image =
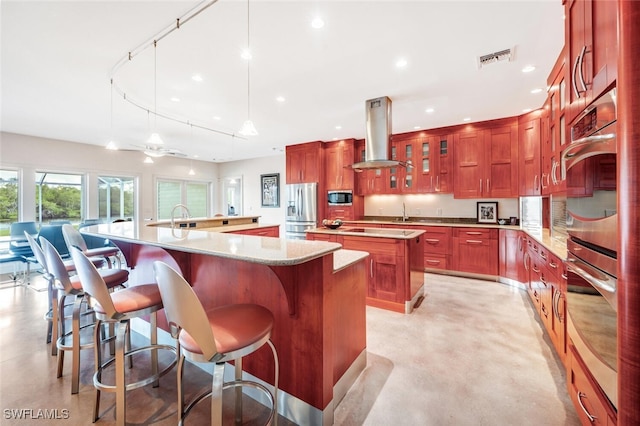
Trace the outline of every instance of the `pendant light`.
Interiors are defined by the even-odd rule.
[[[154,40],[154,128],[146,142],[152,146],[160,146],[164,143],[157,132],[157,42],[158,41]]]
[[[247,61],[247,119],[244,123],[239,133],[244,136],[254,136],[259,135],[250,117],[250,63],[251,59],[250,40],[250,15],[249,0],[247,0],[247,50],[243,56]]]

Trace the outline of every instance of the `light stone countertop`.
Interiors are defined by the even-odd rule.
[[[334,252],[334,273],[351,265],[369,256],[368,252],[352,250],[342,249]]]
[[[216,232],[209,232],[192,228],[180,228],[174,229],[162,227],[142,226],[135,230],[133,223],[129,222],[104,224],[81,228],[81,232],[86,234],[99,236],[137,244],[143,244],[181,251],[215,256],[262,264],[281,266],[300,264],[326,255],[342,248],[340,244],[320,241],[290,240],[278,238]]]
[[[413,229],[399,229],[369,228],[363,227],[343,226],[337,229],[323,228],[317,228],[306,230],[307,233],[346,235],[383,238],[402,239],[411,239],[423,234],[425,231]]]

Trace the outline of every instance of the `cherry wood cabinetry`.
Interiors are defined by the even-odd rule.
[[[612,426],[616,424],[616,417],[615,410],[604,396],[589,373],[587,368],[573,345],[569,345],[567,364],[567,389],[582,425],[597,425]]]
[[[552,317],[549,323],[548,331],[557,353],[562,361],[566,360],[567,335],[566,328],[566,301],[567,281],[566,268],[561,260],[550,252],[548,264],[549,270],[553,274],[551,278],[554,280],[551,282],[552,288]]]
[[[279,225],[273,225],[275,226],[264,227],[252,229],[241,230],[228,232],[228,233],[248,235],[251,235],[267,237],[274,237],[279,238]]]
[[[519,172],[520,176],[520,183],[519,192],[521,196],[526,196],[541,195],[541,138],[540,113],[531,113],[519,118],[519,124],[520,166]]]
[[[499,229],[499,276],[521,283],[528,283],[528,271],[525,267],[525,254],[527,250],[526,234],[522,231],[505,229]]]
[[[565,4],[565,40],[568,50],[568,57],[566,73],[569,84],[568,103],[568,122],[572,120],[589,104],[617,79],[617,55],[618,51],[617,40],[617,2],[606,0],[568,0]]]
[[[386,177],[385,193],[389,194],[400,193],[413,193],[418,192],[416,186],[418,170],[416,153],[419,139],[413,134],[392,135],[391,142],[391,160],[396,160],[406,163],[406,167],[394,167],[383,170],[383,173]]]
[[[385,183],[385,176],[382,169],[376,169],[374,170],[364,170],[361,172],[355,174],[356,186],[354,194],[361,195],[381,194],[384,193]],[[355,141],[355,146],[356,162],[361,162],[365,161],[365,140],[363,139]]]
[[[425,269],[447,270],[450,269],[451,261],[451,251],[452,231],[451,227],[434,226],[419,228],[425,230],[424,238],[425,242],[424,247],[424,261]]]
[[[324,147],[326,178],[326,190],[348,189],[352,190],[354,187],[354,176],[355,172],[349,166],[355,162],[355,148],[353,139],[349,139],[338,141],[326,143]]]
[[[498,249],[498,229],[482,228],[453,228],[452,234],[453,238],[453,244],[452,269],[457,271],[488,275],[498,275],[499,270]]]
[[[483,198],[492,197],[509,198],[518,196],[518,127],[517,118],[511,118],[467,126],[462,130],[454,134],[454,197],[459,198]]]
[[[324,167],[322,142],[311,142],[303,144],[286,146],[286,184],[299,183],[323,182],[324,178]]]
[[[566,147],[569,139],[567,136],[566,103],[567,87],[565,77],[565,61],[566,53],[564,49],[558,58],[554,67],[548,78],[547,82],[549,89],[547,94],[546,111],[547,115],[546,126],[547,124],[546,134],[547,138],[545,142],[543,154],[543,171],[542,177],[543,195],[552,194],[566,190],[565,182],[562,178],[561,173],[561,156],[562,152]]]

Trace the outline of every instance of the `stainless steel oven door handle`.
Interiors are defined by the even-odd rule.
[[[573,141],[561,154],[561,180],[565,180],[568,169],[583,159],[591,155],[599,154],[616,153],[615,141],[616,137],[616,132],[610,132],[608,133],[600,134],[589,136]],[[611,146],[604,146],[610,142]]]
[[[584,279],[590,284],[600,291],[605,292],[607,296],[609,295],[614,296],[616,292],[616,283],[604,273],[600,272],[586,263],[576,258],[569,258],[566,265],[568,270],[578,275]]]

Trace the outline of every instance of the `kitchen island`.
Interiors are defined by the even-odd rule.
[[[365,250],[370,253],[368,266],[367,287],[367,305],[402,313],[411,313],[416,306],[421,302],[424,291],[424,231],[413,229],[389,229],[345,226],[336,229],[322,228],[317,228],[306,231],[307,240],[323,241],[339,243],[346,249]]]
[[[280,362],[279,413],[299,424],[332,424],[334,409],[366,365],[366,329],[365,312],[367,252],[344,250],[335,243],[288,240],[259,236],[213,232],[191,228],[171,228],[155,226],[134,227],[133,223],[116,223],[83,228],[82,233],[108,238],[121,248],[130,271],[130,285],[154,281],[153,262],[160,259],[183,273],[206,308],[232,303],[257,303],[271,310],[276,318],[272,338],[277,349]],[[274,374],[272,356],[266,347],[243,359],[244,372],[267,383],[273,383]],[[164,312],[159,312],[158,321],[161,328],[168,330]]]

